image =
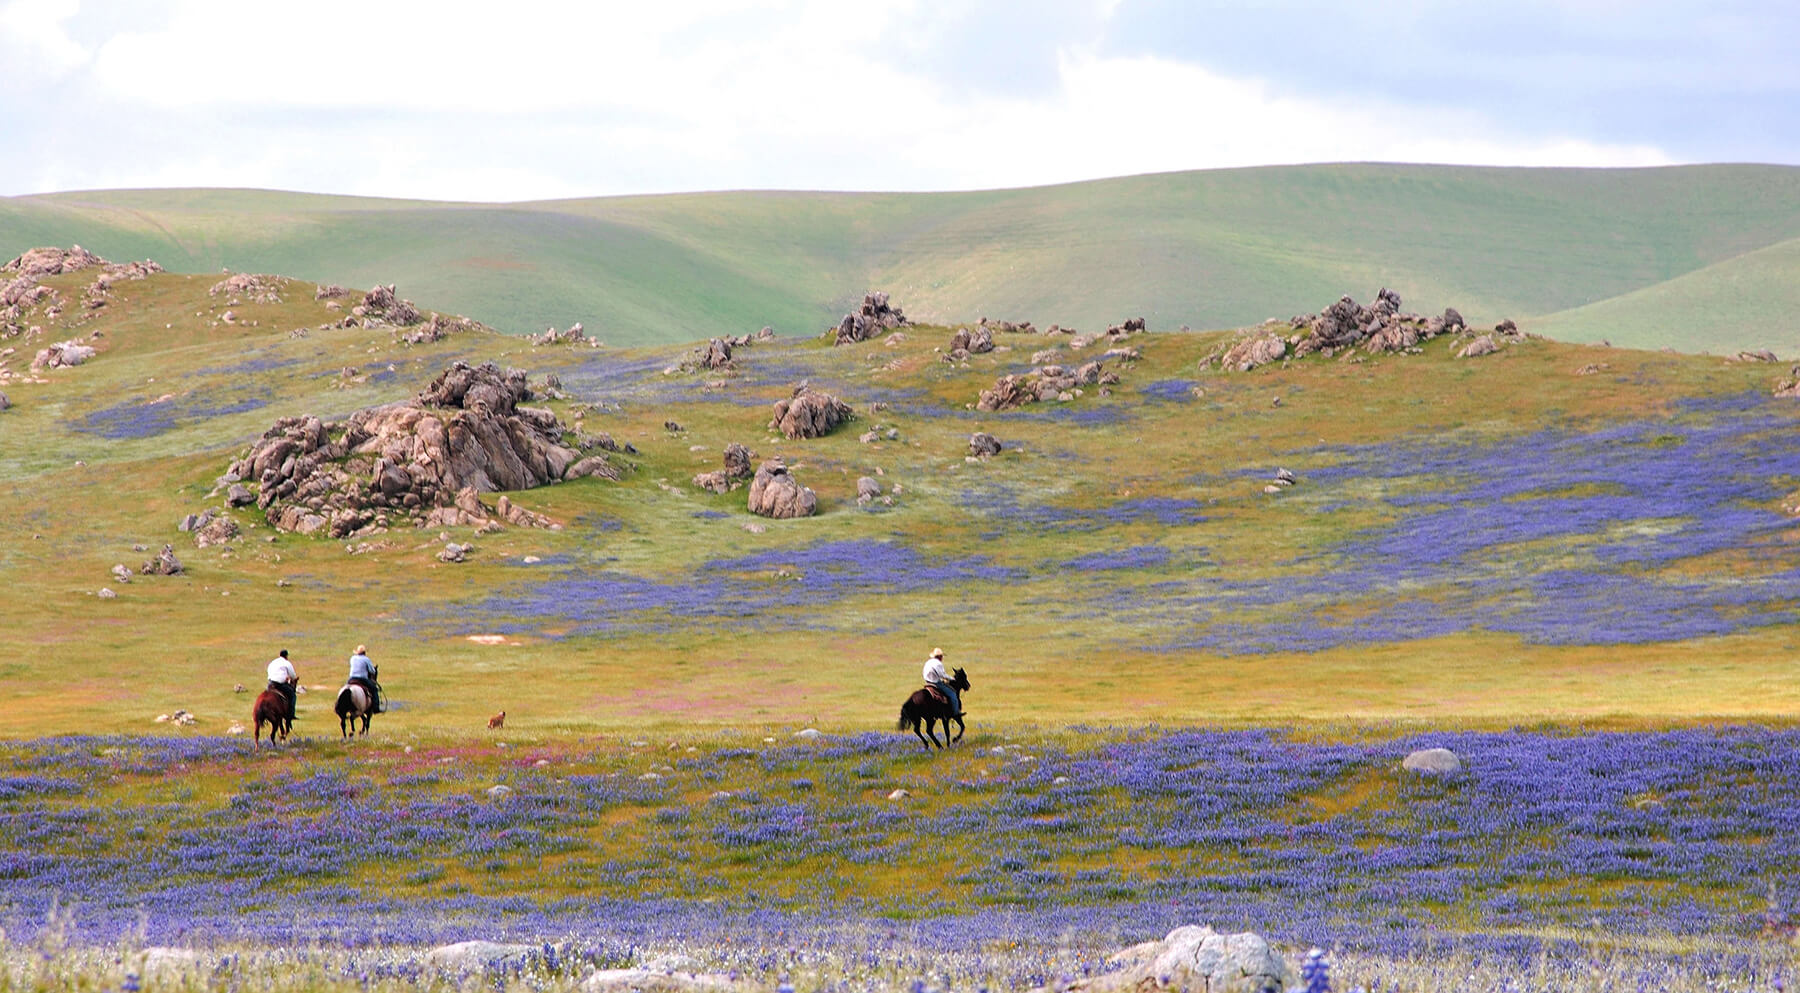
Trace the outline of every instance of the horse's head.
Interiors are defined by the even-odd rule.
[[[970,684],[964,669],[960,668],[955,668],[953,674],[952,685],[956,687],[959,691],[966,691],[970,688]]]

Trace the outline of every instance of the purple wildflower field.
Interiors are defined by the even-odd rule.
[[[196,425],[208,419],[258,410],[270,403],[267,394],[244,393],[240,390],[234,398],[194,394],[160,402],[150,398],[137,398],[92,411],[71,422],[69,429],[113,440],[149,438],[180,427]]]
[[[877,934],[922,949],[967,949],[1028,934],[1080,934],[1102,949],[1197,920],[1290,943],[1396,958],[1452,951],[1525,960],[1557,950],[1545,932],[1752,937],[1773,922],[1789,924],[1800,857],[1800,732],[1728,727],[1661,732],[1437,733],[1370,742],[1319,742],[1277,731],[1076,731],[1046,739],[965,746],[961,762],[920,767],[910,738],[873,733],[795,744],[625,754],[573,744],[511,756],[469,745],[328,761],[303,742],[275,760],[229,738],[54,738],[0,745],[0,925],[13,940],[31,940],[60,907],[69,909],[74,940],[103,944],[137,933],[152,943],[428,944],[474,937],[530,941],[574,939],[598,950],[771,931],[810,948]],[[921,903],[907,886],[880,884],[897,866],[938,866],[946,839],[982,839],[944,869],[950,898]],[[1465,772],[1442,780],[1399,771],[1398,760],[1412,749],[1443,746],[1464,757]],[[898,781],[921,796],[902,810],[880,798]],[[634,815],[629,833],[600,827]],[[223,795],[184,785],[223,781]]]

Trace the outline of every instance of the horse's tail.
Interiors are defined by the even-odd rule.
[[[350,684],[341,688],[334,704],[334,712],[341,717],[355,710],[356,707]]]
[[[908,699],[901,707],[896,730],[906,730],[911,726],[916,726],[918,719],[913,712],[912,700]]]

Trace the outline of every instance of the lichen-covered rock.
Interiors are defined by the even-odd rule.
[[[343,422],[326,423],[316,417],[283,417],[230,468],[229,476],[256,485],[256,501],[277,529],[344,537],[366,528],[405,523],[437,526],[479,524],[492,519],[492,511],[479,500],[479,493],[523,490],[567,479],[595,476],[617,479],[620,473],[602,454],[587,454],[565,442],[566,430],[552,412],[519,405],[529,392],[525,372],[456,362],[412,401],[358,410]],[[514,514],[535,524],[538,515]]]
[[[782,519],[810,516],[816,513],[817,501],[814,491],[801,485],[789,472],[784,461],[778,457],[764,462],[758,469],[749,487],[748,502],[749,511],[760,516]]]
[[[826,393],[814,390],[803,382],[788,399],[774,403],[771,427],[791,439],[814,438],[823,436],[851,418],[853,413],[849,405]]]
[[[984,458],[999,454],[1003,448],[1000,442],[994,435],[983,432],[975,432],[969,439],[970,454],[975,457]]]

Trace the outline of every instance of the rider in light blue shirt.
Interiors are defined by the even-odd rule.
[[[377,671],[366,651],[366,646],[359,644],[350,659],[350,673],[348,682],[362,687],[369,693],[374,713],[384,712],[385,708],[381,700],[380,688],[376,680]]]

